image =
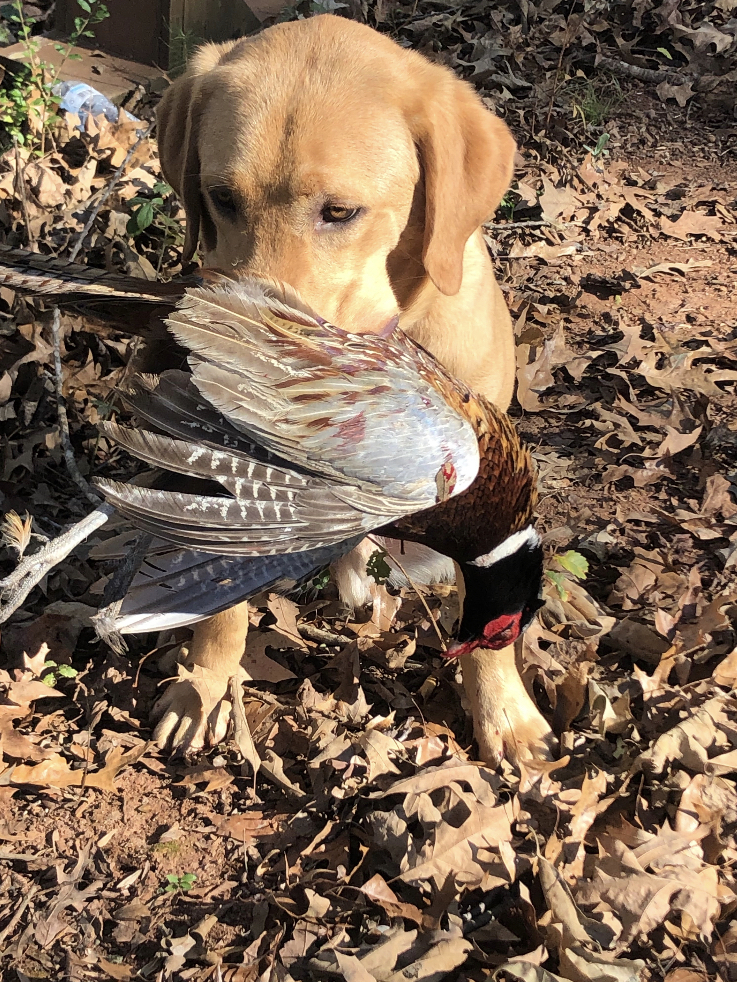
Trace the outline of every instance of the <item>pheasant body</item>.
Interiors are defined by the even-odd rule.
[[[125,302],[144,303],[158,320],[168,313],[167,326],[179,345],[189,352],[189,371],[169,370],[156,377],[138,376],[124,395],[143,428],[104,424],[105,433],[131,453],[170,474],[164,486],[152,489],[100,480],[102,492],[134,525],[157,536],[112,626],[122,634],[190,623],[216,613],[265,589],[286,589],[351,549],[369,531],[421,543],[459,562],[466,584],[466,602],[456,652],[505,646],[523,630],[539,606],[543,553],[531,523],[536,497],[534,467],[509,418],[449,375],[431,356],[398,330],[390,337],[351,335],[321,320],[284,286],[249,279],[237,280],[207,272],[205,286],[190,288],[174,307],[179,286],[150,284]],[[44,293],[64,292],[85,303],[86,286],[56,267]],[[0,262],[0,281],[24,290],[29,283],[10,276]],[[102,278],[95,279],[93,303],[103,311]]]

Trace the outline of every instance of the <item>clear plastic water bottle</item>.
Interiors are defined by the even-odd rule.
[[[119,108],[112,103],[108,98],[86,83],[70,81],[66,81],[55,86],[53,91],[60,99],[60,107],[66,111],[78,115],[80,119],[80,129],[82,128],[88,115],[93,117],[104,115],[109,122],[114,123],[118,121],[119,115]]]

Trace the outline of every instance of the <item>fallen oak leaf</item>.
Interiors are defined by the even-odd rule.
[[[665,102],[670,98],[674,99],[681,108],[685,107],[689,99],[696,94],[693,88],[693,79],[688,79],[681,84],[675,85],[665,80],[659,83],[656,87],[656,91],[661,101]]]
[[[716,869],[709,867],[696,872],[682,867],[662,867],[657,874],[645,872],[633,852],[620,844],[617,854],[601,856],[590,881],[579,882],[575,898],[578,904],[606,904],[622,921],[623,931],[616,948],[621,952],[640,934],[648,936],[676,911],[689,915],[703,937],[710,937],[714,929],[714,923],[720,912],[720,902],[717,896],[718,878]]]
[[[656,274],[660,273],[672,275],[676,273],[685,274],[699,268],[708,268],[714,265],[711,260],[697,260],[690,258],[687,263],[672,261],[668,261],[657,264],[640,272],[635,268],[632,272],[640,279],[652,279]]]
[[[667,235],[685,241],[692,235],[703,235],[716,241],[720,240],[724,224],[721,218],[714,216],[709,216],[693,211],[686,210],[680,216],[677,221],[673,222],[664,215],[660,217],[660,229]]]
[[[470,813],[464,822],[457,828],[441,821],[423,844],[417,856],[417,860],[410,868],[403,870],[398,878],[410,885],[432,880],[439,890],[450,875],[457,877],[467,886],[484,882],[485,864],[479,855],[487,852],[498,853],[504,861],[505,856],[500,848],[502,844],[511,842],[513,836],[511,825],[519,814],[519,802],[515,799],[495,807],[464,800]]]
[[[514,980],[519,980],[519,982],[567,982],[562,976],[556,975],[539,965],[520,959],[516,959],[511,961],[506,962],[498,968],[495,974],[498,978],[499,973],[503,972]]]
[[[659,736],[651,747],[637,757],[632,766],[631,773],[638,773],[644,771],[649,774],[661,774],[667,763],[676,760],[685,768],[700,773],[704,772],[708,758],[708,750],[716,740],[716,726],[709,707],[719,700],[713,699],[706,703],[690,716]]]
[[[377,873],[359,888],[365,896],[384,910],[390,918],[402,917],[412,921],[420,927],[424,926],[425,916],[421,910],[414,905],[401,901],[391,889],[381,875]]]
[[[267,608],[276,619],[273,629],[289,641],[289,646],[305,651],[310,649],[300,634],[297,625],[297,620],[300,612],[297,604],[285,597],[273,593],[268,596]],[[275,647],[279,646],[276,641],[272,644]]]
[[[440,941],[418,959],[396,972],[384,977],[384,982],[406,982],[409,978],[415,982],[435,982],[446,977],[446,975],[463,964],[466,960],[468,954],[474,947],[473,943],[460,937],[451,937]]]
[[[569,888],[558,869],[541,855],[538,859],[538,873],[545,900],[554,923],[562,924],[563,932],[561,939],[559,931],[549,931],[548,943],[563,952],[570,944],[571,940],[588,945],[594,943],[599,947],[608,947],[613,940],[611,928],[600,922],[584,915],[577,905]]]
[[[35,765],[20,765],[14,768],[10,777],[10,784],[60,788],[73,787],[85,787],[114,792],[118,790],[114,782],[116,777],[125,767],[138,761],[149,747],[146,742],[126,752],[120,747],[114,747],[108,754],[103,768],[98,771],[72,770],[65,759],[59,754],[54,754],[47,760]]]
[[[20,707],[28,708],[30,703],[43,698],[56,698],[63,697],[63,693],[39,680],[26,677],[10,683],[5,692],[5,702]]]
[[[0,705],[0,755],[20,761],[30,761],[38,762],[48,758],[53,752],[39,747],[37,741],[42,738],[34,733],[31,737],[23,733],[13,727],[13,720],[25,716],[28,708],[24,706],[6,706]]]
[[[638,959],[623,959],[609,956],[604,952],[595,954],[581,947],[576,946],[562,949],[559,954],[561,971],[565,971],[567,978],[583,982],[639,982],[647,966],[645,961]]]

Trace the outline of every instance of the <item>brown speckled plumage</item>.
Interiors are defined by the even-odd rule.
[[[479,475],[466,491],[431,508],[403,518],[379,530],[382,535],[421,543],[460,562],[466,562],[491,551],[508,536],[532,523],[537,500],[536,471],[529,451],[522,443],[511,419],[482,397],[471,397],[468,402],[461,401],[462,410],[472,423],[478,435],[480,458]]]

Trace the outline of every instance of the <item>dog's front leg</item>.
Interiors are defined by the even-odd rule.
[[[517,668],[514,645],[498,651],[478,649],[460,658],[464,686],[471,708],[475,736],[479,749],[480,759],[496,768],[504,757],[514,762],[534,758],[550,759],[555,740],[552,730],[533,702],[524,685]]]
[[[196,625],[190,644],[182,650],[184,654],[183,665],[189,675],[170,684],[156,706],[155,712],[160,720],[154,732],[154,738],[159,747],[188,752],[216,743],[225,738],[230,712],[228,693],[228,679],[240,672],[245,650],[249,619],[248,603],[244,602]]]

